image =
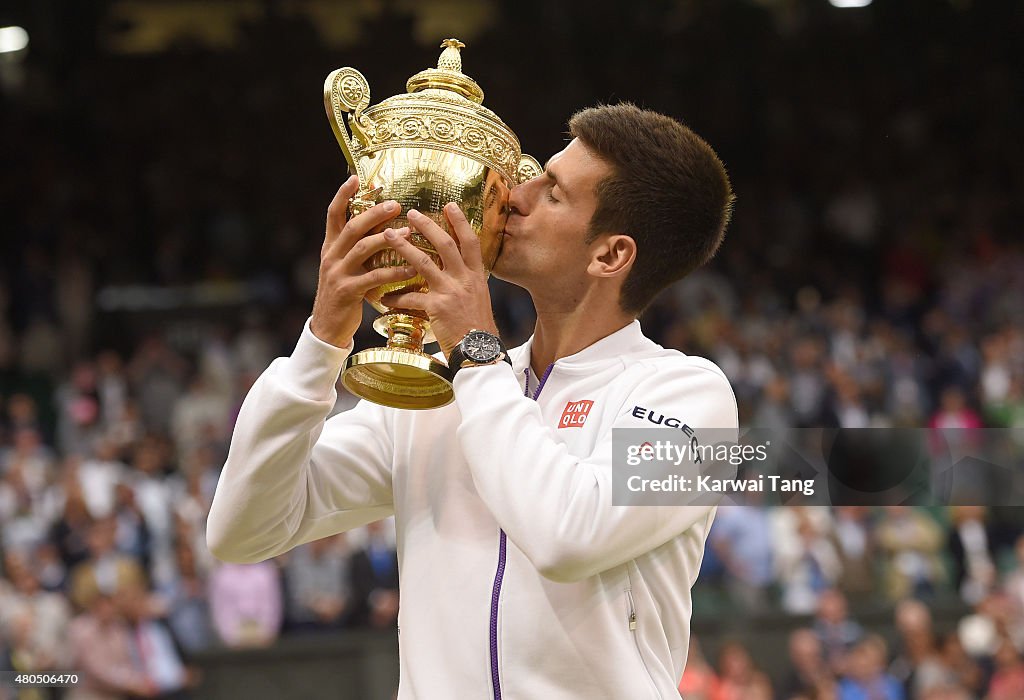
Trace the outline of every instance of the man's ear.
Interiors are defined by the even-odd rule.
[[[609,234],[598,239],[592,249],[590,262],[587,269],[588,274],[599,277],[613,277],[628,274],[636,258],[636,243],[630,236],[623,234]]]

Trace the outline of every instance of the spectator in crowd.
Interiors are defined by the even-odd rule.
[[[70,688],[67,695],[68,700],[120,700],[127,696],[150,698],[157,697],[158,687],[136,660],[132,628],[119,612],[115,599],[116,591],[104,591],[92,596],[86,611],[72,621],[69,631],[69,642],[71,649],[72,667],[80,672],[80,683]]]
[[[794,423],[793,411],[790,405],[789,385],[785,377],[776,375],[766,383],[755,413],[751,421],[752,426],[770,431],[775,435],[785,435],[787,430],[793,427]]]
[[[917,698],[925,691],[934,686],[944,685],[953,680],[941,656],[933,630],[931,613],[923,603],[915,599],[905,599],[897,604],[894,614],[895,624],[898,635],[898,645],[896,657],[889,666],[889,673],[900,682],[907,698]]]
[[[65,596],[42,590],[29,557],[17,552],[6,552],[3,569],[13,585],[7,594],[0,593],[0,637],[6,632],[11,641],[11,658],[17,670],[29,673],[66,670],[67,656],[66,643],[66,632],[70,619],[70,610]]]
[[[41,544],[32,551],[32,570],[42,589],[46,591],[59,593],[63,595],[66,589],[67,573],[56,546],[51,540]]]
[[[57,391],[56,401],[58,413],[57,436],[57,445],[64,454],[88,454],[91,446],[100,435],[102,428],[102,410],[96,384],[97,380],[94,366],[90,360],[79,360],[72,369],[70,376]]]
[[[789,634],[789,670],[779,688],[778,696],[784,700],[797,696],[814,697],[820,687],[832,678],[832,672],[825,659],[820,638],[812,628],[798,628]]]
[[[843,675],[846,671],[849,653],[864,635],[864,629],[855,621],[850,619],[845,596],[838,589],[828,589],[819,594],[818,605],[813,628],[821,643],[826,663],[835,675]]]
[[[989,396],[984,408],[990,426],[1017,429],[1024,428],[1024,372],[1009,376],[1009,385],[1005,393],[997,396]]]
[[[885,559],[885,574],[887,594],[894,602],[910,595],[927,597],[933,594],[937,585],[944,578],[941,562],[938,555],[943,545],[942,532],[935,520],[923,511],[912,506],[885,506],[885,518],[881,520],[876,531],[879,548]]]
[[[720,506],[708,537],[710,547],[726,572],[726,582],[731,598],[748,611],[764,610],[768,604],[768,590],[774,580],[773,559],[774,550],[771,533],[771,514],[767,507],[753,503],[746,505]]]
[[[115,524],[115,548],[139,562],[145,571],[149,571],[151,564],[151,553],[153,549],[149,527],[137,503],[134,490],[126,483],[117,483],[114,488],[115,495],[113,517]]]
[[[183,382],[187,369],[185,361],[169,347],[161,335],[154,334],[143,340],[129,363],[128,372],[135,395],[138,401],[143,424],[155,434],[164,435],[171,434],[171,421],[176,403],[182,391]]]
[[[984,598],[975,605],[973,612],[961,618],[958,624],[960,640],[967,654],[990,665],[1003,639],[1009,639],[1016,644],[1024,644],[1024,626],[1019,625],[1019,617],[1012,600],[1003,591],[995,591]]]
[[[50,538],[56,545],[62,563],[66,571],[70,572],[90,557],[89,535],[95,522],[89,512],[80,483],[74,472],[64,475],[62,482],[64,494],[64,507],[59,517],[51,529]]]
[[[796,339],[790,352],[789,362],[791,367],[790,387],[791,405],[795,415],[797,427],[820,426],[824,424],[834,424],[834,418],[830,419],[826,412],[826,399],[829,391],[824,376],[824,353],[821,341],[814,336],[804,336]]]
[[[1024,697],[1024,663],[1018,650],[1011,640],[1004,638],[1000,643],[995,655],[995,671],[990,682],[987,700],[1017,700]]]
[[[85,501],[89,515],[95,518],[107,517],[113,513],[115,506],[115,496],[116,486],[122,482],[129,468],[118,459],[120,447],[111,437],[105,436],[96,441],[91,455],[83,460],[76,455],[78,486]]]
[[[28,393],[20,392],[11,393],[6,402],[6,421],[4,421],[6,430],[5,440],[9,440],[12,435],[22,429],[43,430],[42,421],[36,400]],[[53,444],[51,439],[47,444]]]
[[[841,563],[840,589],[850,598],[863,599],[874,594],[876,582],[875,569],[875,537],[869,508],[865,506],[840,506],[835,507],[835,531]]]
[[[101,418],[103,425],[103,438],[105,442],[118,433],[118,427],[128,409],[131,400],[130,391],[121,356],[112,349],[101,350],[96,356],[95,362],[97,377],[97,394],[101,408]],[[141,437],[140,433],[120,436],[113,441],[119,448]]]
[[[152,599],[142,586],[128,585],[117,591],[115,598],[119,613],[127,625],[130,632],[130,642],[133,661],[142,672],[152,690],[151,696],[167,700],[178,700],[187,697],[185,691],[187,687],[194,685],[197,679],[196,671],[185,666],[177,641],[159,617]]]
[[[697,638],[695,634],[691,633],[689,643],[686,663],[679,687],[680,694],[688,700],[718,700],[721,693],[719,681],[714,669],[707,661]]]
[[[773,688],[769,677],[763,673],[758,673],[744,693],[745,700],[773,700]]]
[[[1016,539],[1014,546],[1015,562],[1014,568],[1006,572],[1003,581],[1003,587],[1016,609],[1020,619],[1024,619],[1024,534]]]
[[[182,469],[184,475],[173,484],[174,521],[177,538],[188,542],[196,558],[196,565],[206,573],[212,568],[213,558],[207,549],[205,536],[206,522],[216,482],[217,472],[212,466],[215,459],[212,448],[204,446],[195,450],[188,455]]]
[[[856,644],[850,654],[846,672],[840,682],[839,687],[838,700],[903,700],[907,697],[901,684],[885,670],[887,651],[884,639],[877,635],[869,635]]]
[[[187,391],[175,402],[171,428],[177,453],[181,455],[187,455],[204,444],[207,434],[223,434],[228,419],[230,395],[200,371],[193,373]]]
[[[968,404],[964,390],[960,386],[952,385],[943,389],[940,401],[940,406],[929,422],[929,427],[943,429],[977,429],[984,426],[980,416]]]
[[[770,681],[764,672],[757,668],[745,647],[737,641],[728,641],[720,648],[718,663],[719,687],[718,700],[744,700],[763,697],[767,687],[770,698]]]
[[[147,431],[142,419],[141,412],[138,402],[130,398],[123,403],[118,412],[111,419],[111,423],[105,433],[105,439],[109,440],[118,454],[125,455],[129,454],[132,446],[138,443],[145,435]]]
[[[13,435],[13,446],[0,454],[0,544],[8,548],[22,549],[35,547],[46,539],[45,515],[53,506],[45,501],[46,490],[53,478],[52,452],[41,443],[39,433],[35,428],[23,427],[16,430]]]
[[[836,585],[842,573],[842,563],[834,543],[831,519],[825,509],[805,507],[785,507],[777,509],[775,534],[776,566],[782,590],[782,607],[792,614],[812,614],[818,608],[818,598],[821,592]],[[786,524],[781,527],[777,525],[784,515]],[[818,513],[826,516],[815,518],[811,513]]]
[[[111,596],[118,590],[126,586],[142,586],[146,580],[146,575],[140,563],[130,556],[116,550],[116,521],[112,516],[95,521],[89,529],[87,535],[89,557],[77,565],[70,572],[69,594],[73,603],[81,610],[92,609],[91,602],[94,597],[100,594]]]
[[[12,431],[11,447],[0,451],[0,472],[10,473],[17,472],[20,480],[31,499],[37,499],[41,497],[44,490],[53,480],[54,463],[55,457],[53,450],[42,442],[42,435],[36,426],[21,426]]]
[[[942,662],[951,679],[950,685],[969,691],[970,696],[975,698],[983,696],[986,682],[984,670],[981,665],[966,653],[960,639],[958,632],[954,630],[943,637],[941,648]]]
[[[212,612],[214,628],[223,644],[230,647],[261,647],[270,645],[278,636],[283,619],[283,594],[278,566],[273,560],[254,564],[222,564],[213,571],[209,585],[209,605]]]
[[[366,543],[353,554],[350,564],[351,575],[352,623],[358,625],[368,625],[379,628],[393,626],[397,621],[399,599],[398,584],[397,553],[388,536],[382,521],[368,524],[365,529]]]
[[[193,548],[187,540],[179,540],[175,545],[176,561],[176,575],[168,582],[158,587],[154,602],[154,610],[167,621],[176,639],[187,655],[210,648],[214,638],[207,595],[207,582],[197,566]]]
[[[994,560],[995,554],[995,545],[992,534],[986,525],[986,510],[983,506],[973,505],[961,505],[950,508],[951,527],[948,537],[947,546],[953,562],[953,571],[952,582],[962,599],[969,604],[974,604],[992,591],[997,581],[997,572]]]
[[[127,484],[133,492],[133,500],[145,521],[147,533],[151,540],[150,554],[147,571],[151,578],[159,584],[168,580],[173,574],[173,508],[174,488],[166,473],[170,455],[169,442],[152,434],[137,442],[132,453],[131,468],[126,475]]]
[[[288,558],[285,570],[288,596],[287,619],[292,629],[316,631],[339,629],[349,608],[351,581],[345,537],[342,533],[334,536],[314,541],[295,549]]]

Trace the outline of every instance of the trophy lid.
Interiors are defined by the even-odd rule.
[[[356,69],[347,67],[334,70],[325,80],[324,103],[336,137],[352,170],[359,173],[362,181],[370,181],[361,164],[379,152],[395,149],[421,148],[465,155],[495,168],[515,184],[534,177],[542,171],[536,160],[522,152],[516,134],[493,112],[483,105],[484,92],[474,80],[463,73],[460,49],[466,46],[458,39],[450,38],[441,43],[443,49],[436,68],[427,69],[412,76],[406,83],[407,92],[393,95],[370,107],[370,89],[365,77]],[[351,140],[346,132],[346,125],[351,132]]]
[[[420,72],[410,78],[406,85],[408,93],[414,93],[429,89],[441,89],[454,92],[477,104],[482,104],[484,96],[483,90],[473,79],[463,73],[460,49],[466,47],[462,42],[454,38],[444,39],[441,45],[444,49],[439,58],[436,70],[432,68]]]

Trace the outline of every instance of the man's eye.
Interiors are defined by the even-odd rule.
[[[549,189],[547,192],[547,199],[550,201],[554,202],[558,202],[559,200],[554,197],[553,193],[553,189]]]

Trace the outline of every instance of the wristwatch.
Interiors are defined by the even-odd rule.
[[[501,361],[506,361],[511,367],[511,360],[504,345],[498,336],[486,331],[474,329],[469,331],[452,351],[449,358],[449,367],[453,377],[461,368],[494,364]]]

